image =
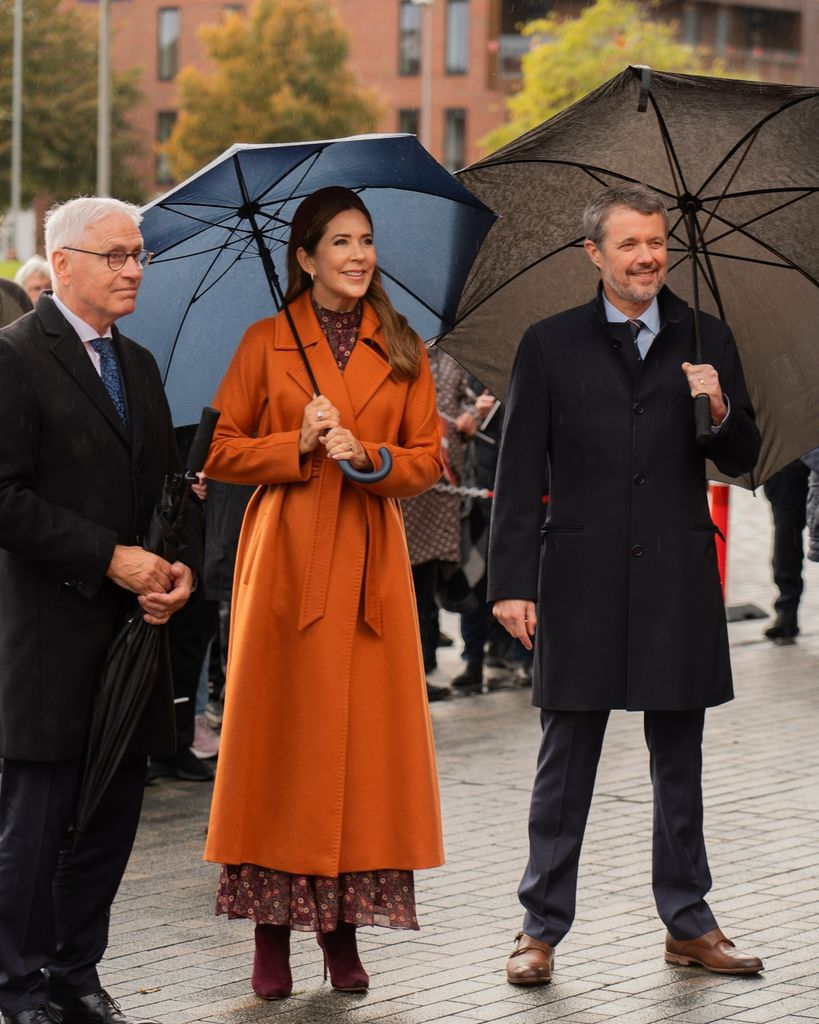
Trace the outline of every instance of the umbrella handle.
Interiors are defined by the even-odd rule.
[[[365,484],[378,482],[386,477],[391,472],[393,461],[389,449],[383,446],[378,449],[381,460],[381,465],[379,469],[374,471],[360,471],[356,469],[346,460],[339,460],[338,465],[344,475],[355,482]]]
[[[709,397],[705,394],[699,394],[694,397],[695,442],[701,447],[709,447],[713,441],[713,436]]]

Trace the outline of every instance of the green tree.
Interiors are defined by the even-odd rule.
[[[89,31],[89,19],[76,10],[60,10],[60,0],[25,0],[23,36],[22,155],[21,187],[24,204],[39,194],[63,200],[78,194],[93,194],[96,188],[97,80],[97,39],[95,31]],[[129,156],[138,144],[126,116],[139,101],[138,72],[113,74],[112,87],[112,194],[136,201],[142,200],[141,190],[129,166]],[[0,206],[7,205],[10,187],[13,33],[13,0],[0,0],[0,119],[5,127],[0,134]]]
[[[325,0],[259,0],[249,16],[229,15],[219,24],[201,28],[200,37],[217,70],[208,76],[188,66],[177,76],[181,110],[176,126],[164,148],[175,174],[182,179],[236,142],[256,143],[294,141],[342,136],[370,130],[379,113],[373,97],[358,85],[346,63],[348,51],[347,39],[337,15]]]
[[[677,41],[677,25],[652,18],[652,5],[628,0],[596,0],[576,17],[562,17],[554,13],[526,24],[524,34],[535,39],[535,46],[524,55],[522,63],[523,77],[521,88],[506,101],[510,120],[481,140],[488,152],[497,149],[566,108],[632,64],[645,64],[667,72],[724,74],[722,66],[709,52]]]

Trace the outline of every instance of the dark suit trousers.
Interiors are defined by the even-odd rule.
[[[555,946],[568,933],[574,918],[579,858],[609,711],[542,711],[543,733],[532,797],[529,825],[530,858],[519,888],[519,897],[525,909],[524,933]],[[653,862],[652,887],[659,915],[674,939],[695,938],[717,926],[704,897],[712,885],[703,836],[703,810],[701,788],[701,745],[705,711],[644,711],[644,730],[650,754],[650,768],[654,794]]]
[[[128,755],[120,765],[75,852],[71,850],[68,832],[74,812],[81,768],[81,759],[55,762],[4,761],[0,784],[0,1011],[10,1015],[47,1001],[49,993],[82,996],[101,989],[96,967],[107,946],[110,909],[129,858],[139,818],[144,788],[146,757]]]
[[[803,532],[806,525],[806,506],[810,469],[802,460],[796,460],[769,478],[763,485],[764,492],[771,505],[774,529],[772,560],[772,571],[774,582],[780,592],[773,605],[777,615],[796,624],[798,608],[803,590]]]

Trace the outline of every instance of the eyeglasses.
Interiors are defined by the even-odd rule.
[[[143,249],[132,252],[117,250],[103,253],[69,246],[62,246],[61,249],[97,256],[106,259],[109,269],[113,271],[121,271],[125,266],[128,259],[132,258],[139,267],[143,269],[150,263],[155,253]]]

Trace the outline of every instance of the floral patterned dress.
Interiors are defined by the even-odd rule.
[[[344,873],[337,877],[298,875],[252,864],[222,865],[217,895],[216,915],[227,914],[230,919],[247,918],[258,924],[284,925],[298,931],[333,931],[341,921],[358,926],[378,925],[399,929],[418,929],[415,904],[413,871],[385,869],[384,870]],[[313,301],[313,307],[342,374],[355,345],[361,320],[361,302],[351,311],[341,312],[321,308]]]

